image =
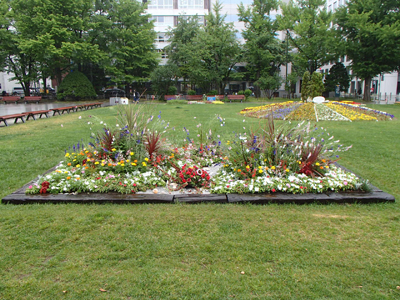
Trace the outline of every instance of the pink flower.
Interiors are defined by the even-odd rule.
[[[29,189],[32,189],[33,188],[31,184],[29,187]]]

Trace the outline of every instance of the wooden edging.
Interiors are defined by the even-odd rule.
[[[101,204],[105,203],[124,204],[165,203],[181,203],[196,204],[201,203],[252,204],[268,204],[272,203],[283,204],[309,204],[314,203],[325,204],[338,203],[336,204],[353,203],[359,203],[361,204],[395,202],[395,197],[370,184],[371,192],[361,192],[357,191],[316,193],[296,194],[280,193],[282,192],[259,194],[156,194],[140,193],[136,194],[102,193],[61,194],[49,194],[27,195],[25,193],[26,189],[35,182],[35,180],[26,184],[18,190],[2,199],[2,204],[22,204],[45,203],[79,203],[83,204],[88,203]],[[55,170],[55,166],[43,174],[43,176]],[[350,172],[349,170],[342,166],[336,165]]]
[[[388,202],[395,202],[395,197],[372,186],[372,191],[368,193],[358,192],[323,193],[319,194],[308,193],[304,194],[270,193],[264,194],[179,194],[175,195],[169,194],[127,194],[109,193],[105,194],[97,193],[67,194],[63,194],[25,195],[25,190],[28,185],[24,185],[26,186],[7,196],[2,199],[2,204],[21,204],[44,203],[94,203],[98,204],[109,203],[120,204],[167,203],[186,203],[190,204],[207,203],[230,203],[243,204],[247,203],[256,204],[267,204],[271,203],[286,204],[290,203],[295,204],[303,204],[318,203],[323,204],[338,203],[363,203],[361,204]]]

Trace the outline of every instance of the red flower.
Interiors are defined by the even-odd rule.
[[[276,190],[274,189],[270,190],[273,192],[276,192]]]
[[[136,187],[137,186],[136,183],[133,183],[133,186]]]

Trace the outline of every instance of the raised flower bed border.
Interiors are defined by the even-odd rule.
[[[278,192],[274,193],[254,194],[154,194],[141,194],[143,193],[133,194],[105,193],[59,194],[48,194],[26,195],[25,192],[29,185],[31,185],[36,181],[31,181],[13,193],[1,199],[3,204],[23,204],[46,203],[76,203],[85,204],[90,203],[101,204],[105,203],[124,204],[129,204],[182,203],[196,204],[197,203],[229,203],[242,204],[246,203],[259,204],[279,203],[280,204],[307,204],[314,203],[327,204],[336,203],[340,204],[347,203],[363,203],[361,204],[388,202],[395,202],[395,197],[371,185],[371,192],[360,192],[356,191],[342,192],[309,193],[303,194],[293,194]],[[44,175],[55,170],[55,167],[42,174]]]

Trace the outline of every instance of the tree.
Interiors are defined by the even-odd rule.
[[[154,92],[161,96],[166,95],[167,95],[169,89],[174,83],[173,79],[178,71],[177,66],[173,65],[160,65],[150,74],[151,85]]]
[[[196,43],[196,39],[200,32],[201,26],[199,23],[199,19],[197,15],[193,16],[178,16],[178,25],[168,32],[170,44],[164,48],[168,56],[168,66],[177,66],[177,73],[174,75],[183,79],[185,88],[186,86],[186,81],[190,78],[193,82],[197,81],[199,77],[195,75],[199,72],[198,63],[198,57]]]
[[[359,1],[349,1],[346,7],[342,7],[337,10],[336,17],[337,31],[342,37],[342,43],[346,54],[351,61],[353,73],[365,81],[364,96],[365,101],[370,101],[370,89],[371,81],[374,76],[383,72],[389,72],[400,68],[400,49],[398,46],[400,42],[400,24],[399,1],[395,0],[357,0]]]
[[[281,4],[282,15],[277,17],[281,30],[285,30],[289,36],[289,43],[297,50],[293,54],[293,63],[303,70],[308,70],[311,74],[319,68],[327,63],[336,57],[335,52],[336,36],[335,31],[330,28],[333,17],[332,13],[326,10],[325,0],[290,0],[288,4]]]
[[[54,0],[50,1],[32,0],[12,0],[16,7],[16,12],[21,15],[32,10],[27,19],[25,20],[16,29],[25,28],[30,29],[34,32],[34,36],[25,42],[22,47],[24,51],[29,52],[36,53],[36,61],[40,63],[42,70],[46,70],[45,73],[51,71],[58,84],[60,84],[64,75],[74,68],[80,69],[80,64],[87,61],[98,61],[101,56],[97,45],[89,42],[87,39],[87,34],[92,28],[91,18],[94,13],[94,9],[93,0],[82,1],[80,0]]]
[[[107,58],[104,63],[105,68],[108,74],[112,76],[113,81],[125,85],[125,91],[129,94],[130,88],[133,82],[140,84],[148,80],[151,72],[155,69],[158,64],[158,55],[155,50],[154,40],[156,36],[153,23],[148,21],[150,17],[145,11],[145,7],[139,2],[135,0],[120,0],[118,1],[113,1],[111,7],[107,12],[107,18],[109,18],[111,25],[106,32]]]
[[[307,102],[309,97],[311,97],[311,84],[310,80],[311,80],[309,70],[305,71],[302,79],[301,92],[301,96],[302,102]]]
[[[271,99],[274,95],[274,94],[279,88],[282,84],[282,77],[278,76],[280,75],[276,73],[272,76],[267,76],[259,78],[258,82],[257,80],[257,84],[260,88],[260,89],[264,91],[267,97],[267,98]]]
[[[318,72],[315,71],[312,75],[310,85],[312,86],[310,87],[311,93],[311,98],[317,97],[318,96],[322,96],[323,90],[324,92],[324,87],[322,79],[322,74]]]
[[[232,69],[239,61],[241,53],[239,43],[236,38],[236,31],[233,26],[233,23],[226,23],[225,21],[226,15],[221,15],[222,5],[218,0],[213,6],[213,10],[206,17],[206,24],[204,31],[200,32],[197,45],[199,46],[198,51],[201,66],[206,76],[205,80],[211,83],[210,89],[217,88],[219,94],[223,94],[227,83],[232,73]]]
[[[244,22],[245,28],[242,34],[246,42],[244,46],[245,60],[247,63],[247,69],[250,75],[251,80],[254,80],[256,88],[255,91],[256,97],[260,97],[260,89],[269,89],[277,83],[277,75],[280,71],[280,67],[284,60],[285,47],[276,37],[278,28],[277,24],[271,17],[271,11],[278,9],[278,2],[275,0],[254,0],[251,6],[247,8],[241,3],[238,8],[239,12],[239,20]]]
[[[347,91],[349,87],[350,79],[346,67],[341,63],[336,62],[330,69],[329,72],[326,76],[324,81],[325,91],[335,91],[336,86],[339,85],[340,87],[340,91]]]

